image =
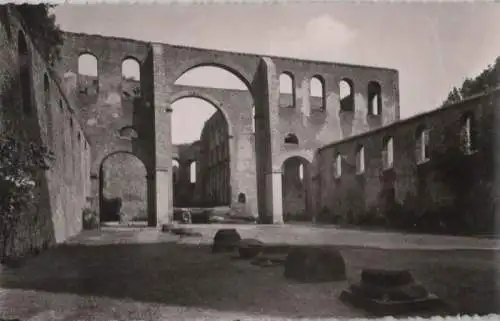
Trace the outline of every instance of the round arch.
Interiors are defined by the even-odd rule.
[[[116,195],[110,198],[106,198],[105,193],[107,182],[103,171],[105,163],[112,157],[118,155],[126,155],[136,161],[138,160],[144,172],[144,180],[142,181],[145,194],[140,206],[141,210],[146,210],[142,214],[138,213],[140,219],[145,219],[149,221],[149,215],[151,204],[148,195],[148,169],[145,162],[140,157],[134,153],[126,150],[118,150],[105,155],[100,161],[98,169],[98,189],[97,194],[98,198],[99,218],[100,222],[113,221],[121,221],[121,214],[123,210],[130,206],[130,204],[134,204],[137,200],[127,199],[127,189],[124,190],[120,187],[122,194]],[[138,180],[134,182],[137,184]]]
[[[105,155],[105,156],[101,158],[101,159],[98,163],[98,169],[99,173],[101,172],[103,165],[107,159],[115,155],[120,154],[127,154],[133,156],[139,160],[144,166],[146,170],[147,173],[148,171],[146,164],[143,159],[131,151],[127,150],[117,150],[119,151],[114,151]]]
[[[126,54],[122,57],[121,62],[122,63],[126,60],[134,60],[140,65],[142,64],[142,60],[133,55],[126,53],[128,54]]]
[[[266,73],[271,83],[277,83],[276,67],[272,59],[268,57],[248,56],[240,56],[232,54],[225,54],[209,55],[209,53],[202,50],[198,51],[183,51],[179,47],[178,57],[183,56],[184,59],[179,59],[170,63],[167,61],[167,77],[165,85],[171,89],[175,88],[175,84],[178,79],[186,73],[196,68],[203,67],[216,67],[231,73],[245,85],[252,98],[252,104],[259,107],[255,109],[256,116],[262,117],[261,113],[265,112],[266,104],[260,103],[263,97],[260,94],[261,86],[257,89],[254,84],[254,78],[256,71]],[[226,110],[213,99],[207,96],[187,90],[185,93],[176,93],[169,99],[171,104],[181,97],[190,97],[203,99],[212,105],[223,114],[228,126],[228,134],[230,138],[234,136],[236,129],[233,129],[235,120],[231,120]],[[264,171],[258,168],[256,174],[257,200],[264,199],[266,194],[266,190],[272,189],[272,184],[263,179]],[[263,201],[257,201],[256,207],[258,213],[273,213],[275,207]],[[263,164],[270,160],[271,155],[256,153],[256,160],[258,164]],[[256,133],[258,137],[266,137],[262,135],[261,126],[257,126]],[[233,178],[234,162],[231,162],[229,176]],[[271,103],[278,103],[277,99]],[[273,96],[273,99],[278,98]]]
[[[77,63],[77,74],[80,75],[85,75],[90,76],[87,74],[82,74],[82,70],[81,69],[82,67],[86,67],[92,69],[92,72],[89,72],[91,76],[95,77],[99,77],[100,73],[99,72],[100,62],[98,58],[92,51],[88,50],[83,50],[77,54],[76,65]],[[86,61],[84,60],[87,59],[92,59],[92,64],[90,60]],[[91,64],[93,66],[85,66],[87,64]],[[83,63],[84,66],[82,66]]]
[[[220,101],[215,98],[209,94],[201,92],[190,90],[183,90],[178,92],[171,96],[170,105],[171,106],[176,102],[182,99],[191,98],[195,98],[200,99],[212,105],[216,109],[221,112],[228,126],[228,133],[229,137],[233,137],[233,124],[227,112]]]
[[[95,176],[99,175],[102,168],[103,163],[110,157],[114,155],[122,153],[125,154],[129,154],[139,159],[145,167],[148,174],[150,169],[145,165],[149,163],[139,155],[133,152],[130,147],[130,149],[123,149],[112,151],[107,153],[103,153],[100,155],[93,161],[91,169],[91,175],[95,175]]]
[[[196,68],[203,67],[217,67],[222,69],[232,74],[237,77],[240,81],[244,83],[248,90],[252,93],[252,74],[245,71],[243,67],[237,64],[233,63],[229,61],[221,61],[222,59],[213,57],[209,59],[204,57],[202,59],[201,57],[181,62],[175,70],[171,72],[171,78],[170,76],[171,85],[174,85],[177,80],[183,75],[192,70]]]
[[[292,151],[291,151],[280,153],[279,157],[277,158],[276,169],[282,170],[284,165],[286,161],[292,158],[298,158],[302,160],[304,162],[309,165],[313,162],[314,157],[314,153],[313,151],[305,150],[296,150]]]

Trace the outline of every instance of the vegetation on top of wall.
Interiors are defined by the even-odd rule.
[[[28,4],[15,5],[16,10],[18,11],[23,20],[26,31],[44,58],[52,67],[56,61],[60,59],[60,47],[63,43],[63,33],[55,22],[55,15],[49,12],[57,5],[51,4],[45,4],[41,3],[36,5]]]
[[[463,83],[460,88],[455,87],[449,92],[447,99],[442,103],[445,105],[458,102],[464,99],[474,95],[482,93],[486,91],[500,86],[500,57],[497,57],[495,61],[494,65],[490,65],[480,74],[474,78],[467,78]]]
[[[19,138],[19,136],[9,130],[9,126],[0,133],[0,227],[1,245],[0,259],[3,263],[7,256],[9,248],[12,244],[22,213],[30,208],[36,202],[34,195],[37,180],[36,178],[39,171],[48,169],[48,161],[53,160],[53,154],[44,147],[33,141]]]

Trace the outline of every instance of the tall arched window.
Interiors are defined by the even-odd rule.
[[[190,165],[190,183],[196,183],[196,161],[192,161]]]
[[[173,159],[172,162],[172,177],[173,183],[176,183],[177,181],[178,176],[179,162],[175,159]]]
[[[335,159],[335,169],[334,167],[335,173],[334,177],[338,178],[341,176],[342,172],[342,157],[340,153],[337,153]]]
[[[122,63],[122,93],[124,97],[129,98],[135,98],[140,96],[140,83],[139,85],[140,77],[140,67],[139,63],[136,59],[132,58],[126,58]]]
[[[295,107],[295,87],[293,75],[287,72],[283,72],[279,78],[280,93],[279,104],[280,107]]]
[[[416,153],[417,163],[422,163],[428,161],[430,156],[429,153],[429,130],[424,127],[425,126],[421,126],[417,129],[416,134]]]
[[[31,66],[31,58],[25,38],[21,30],[18,35],[18,57],[20,80],[20,87],[22,102],[22,106],[24,113],[28,114],[31,113],[32,107],[32,91]]]
[[[381,115],[382,109],[381,87],[379,83],[374,81],[371,81],[368,85],[368,114],[374,116],[376,116]]]
[[[464,153],[469,154],[473,152],[477,149],[477,131],[475,119],[473,113],[467,113],[462,117],[461,122],[461,134],[460,132],[461,140],[461,145]]]
[[[122,79],[127,80],[140,81],[140,65],[138,61],[136,59],[132,58],[128,58],[122,61]]]
[[[391,169],[393,166],[394,161],[393,146],[393,138],[391,137],[385,137],[383,141],[383,149],[382,153],[383,163],[384,169]]]
[[[304,175],[304,166],[301,162],[301,164],[299,164],[298,169],[298,176],[300,181],[303,181]]]
[[[326,109],[325,101],[325,97],[324,80],[321,76],[315,76],[311,78],[310,83],[310,102],[311,110],[318,110],[322,111]]]
[[[339,83],[339,89],[340,109],[343,111],[354,111],[355,107],[354,100],[354,86],[352,80],[351,80],[347,78],[343,78]]]
[[[365,158],[364,147],[362,146],[358,146],[356,154],[356,172],[357,174],[361,174],[364,173],[365,169]]]
[[[98,63],[97,58],[93,55],[88,53],[84,53],[79,56],[78,61],[78,73],[79,75],[83,75],[95,77],[98,77]]]
[[[96,57],[88,53],[84,53],[79,56],[78,63],[78,79],[79,93],[85,95],[97,95],[99,91],[99,85],[98,62]]]

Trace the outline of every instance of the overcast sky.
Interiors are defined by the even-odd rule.
[[[400,76],[401,117],[405,118],[437,107],[445,98],[451,87],[460,85],[465,78],[477,75],[500,55],[500,5],[491,3],[377,3],[295,3],[285,4],[220,4],[82,5],[60,5],[55,10],[56,20],[63,30],[130,38],[142,40],[215,49],[378,66],[398,69]],[[206,103],[198,103],[192,99],[186,99],[174,104],[174,143],[199,139],[202,124],[213,111]],[[229,88],[241,88],[242,84],[231,74],[209,68],[201,71],[194,70],[183,77],[182,83]]]

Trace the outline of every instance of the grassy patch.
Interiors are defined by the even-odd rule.
[[[56,293],[69,293],[97,297],[106,297],[181,306],[198,309],[203,308],[221,311],[285,317],[364,317],[365,313],[345,305],[338,300],[341,291],[347,286],[346,282],[311,284],[294,283],[284,278],[282,266],[266,268],[255,266],[244,260],[233,260],[231,254],[212,254],[209,246],[199,246],[171,243],[150,244],[122,244],[91,246],[79,245],[65,245],[46,252],[34,258],[18,269],[1,277],[1,288],[26,289]],[[346,263],[347,275],[350,280],[357,280],[363,267],[397,269],[402,268],[410,270],[417,281],[422,282],[428,289],[447,301],[460,313],[475,314],[500,313],[500,305],[496,298],[496,279],[499,275],[494,254],[490,251],[431,251],[409,250],[380,250],[360,248],[339,247]]]

